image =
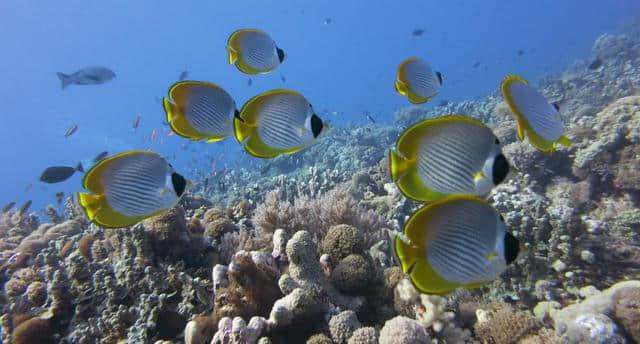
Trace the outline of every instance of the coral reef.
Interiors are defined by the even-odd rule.
[[[542,78],[536,85],[547,98],[560,104],[560,113],[573,144],[550,155],[538,152],[527,142],[517,141],[515,123],[498,91],[481,99],[444,103],[434,107],[412,107],[396,111],[394,125],[368,124],[333,129],[323,140],[301,152],[267,161],[251,161],[241,166],[212,169],[173,209],[128,228],[105,229],[90,223],[69,197],[62,211],[46,206],[44,224],[36,214],[12,209],[0,214],[0,319],[2,343],[182,343],[348,343],[568,343],[595,342],[610,343],[640,341],[640,173],[640,71],[640,31],[634,34],[604,34],[595,42],[590,54],[560,74]],[[402,130],[421,119],[460,112],[478,118],[492,127],[502,144],[505,155],[521,172],[492,191],[487,200],[503,215],[508,228],[527,248],[499,279],[478,290],[459,290],[446,296],[420,295],[394,261],[393,246],[388,234],[398,231],[418,204],[404,198],[390,178],[386,147],[391,147]],[[593,70],[586,67],[597,56],[603,65]]]

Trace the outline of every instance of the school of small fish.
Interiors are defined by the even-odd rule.
[[[429,294],[446,294],[459,287],[477,288],[497,278],[522,252],[522,243],[505,228],[504,218],[484,199],[494,187],[517,175],[518,171],[504,155],[500,141],[485,123],[463,114],[451,114],[420,121],[405,129],[389,152],[391,178],[405,197],[425,204],[407,220],[402,233],[393,236],[395,253],[404,272],[421,292]],[[192,141],[218,142],[231,136],[253,157],[271,159],[284,154],[294,154],[315,144],[331,126],[319,116],[309,100],[294,90],[274,89],[255,95],[238,108],[234,99],[222,86],[208,81],[187,80],[189,72],[185,69],[162,100],[169,137],[176,135]],[[175,205],[192,183],[176,171],[163,156],[149,150],[132,150],[111,156],[106,150],[98,153],[92,161],[93,165],[84,175],[81,186],[88,191],[77,193],[77,201],[90,220],[103,227],[127,227],[151,216],[163,213]],[[552,153],[560,146],[568,146],[572,143],[565,135],[559,107],[549,102],[521,76],[510,74],[501,81],[500,90],[517,124],[517,138],[528,142],[540,152]],[[239,29],[229,35],[226,46],[228,62],[248,76],[248,86],[257,75],[271,73],[286,60],[285,53],[266,32],[258,29]],[[445,78],[422,57],[407,57],[398,64],[394,84],[395,91],[413,104],[424,104],[439,94]],[[115,78],[115,72],[103,67],[87,67],[70,74],[56,73],[64,89],[70,85],[92,85],[103,84]],[[81,162],[74,166],[50,166],[39,176],[42,183],[60,183],[85,170]],[[139,126],[141,117],[138,113],[131,124],[134,132]],[[65,139],[74,134],[79,126],[73,125],[64,134]],[[602,65],[598,58],[587,67],[593,71]],[[158,129],[153,127],[148,140],[158,139]],[[30,208],[30,200],[18,209],[22,215]],[[57,192],[54,198],[61,205],[65,193]],[[372,125],[377,122],[368,111],[364,116]],[[6,213],[16,205],[10,201],[1,211]],[[416,28],[411,34],[420,37],[425,30]],[[213,170],[221,158],[210,160]],[[205,190],[210,184],[207,177],[204,181]],[[330,24],[332,19],[328,18],[323,23]]]

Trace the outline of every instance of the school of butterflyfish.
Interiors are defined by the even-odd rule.
[[[395,235],[393,245],[402,270],[422,293],[445,294],[459,287],[474,288],[482,286],[500,276],[522,251],[522,243],[506,229],[503,217],[487,202],[486,197],[492,189],[518,173],[502,152],[501,142],[487,125],[462,113],[421,120],[404,130],[388,153],[391,178],[403,195],[424,205],[409,217],[402,232]],[[232,136],[253,157],[268,159],[285,154],[293,154],[310,146],[329,130],[329,124],[318,116],[309,100],[295,90],[275,89],[255,95],[239,108],[231,95],[220,85],[206,81],[182,80],[170,86],[167,95],[162,101],[167,122],[175,134],[190,140],[216,142]],[[83,186],[88,192],[78,192],[77,199],[89,219],[102,227],[127,227],[151,216],[163,213],[175,205],[192,183],[173,169],[164,157],[150,151],[134,150],[101,159],[84,175]],[[561,145],[568,146],[571,142],[564,134],[564,128],[557,105],[551,103],[523,78],[517,75],[507,75],[499,87],[517,125],[517,138],[522,141],[526,137],[531,145],[541,152],[551,153]],[[226,47],[229,63],[247,75],[269,74],[285,61],[285,53],[266,32],[256,29],[240,29],[230,34]],[[399,64],[394,82],[395,91],[413,104],[423,104],[438,95],[445,77],[421,57],[409,57]],[[67,178],[80,168],[72,167],[46,170],[41,179],[56,182]]]

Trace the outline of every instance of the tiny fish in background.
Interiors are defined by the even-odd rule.
[[[323,23],[326,25],[328,25],[332,23],[333,22],[332,18],[327,17],[327,18],[324,19]]]
[[[115,73],[109,69],[104,67],[85,67],[71,74],[65,74],[60,72],[56,73],[61,82],[61,88],[64,89],[71,84],[80,85],[94,85],[103,84],[110,81],[116,77]]]
[[[284,75],[281,75],[280,78],[283,83],[287,82],[286,81],[286,79]]]
[[[18,214],[21,216],[25,214],[29,209],[32,203],[32,200],[27,200],[19,209]]]
[[[56,201],[58,205],[61,205],[64,199],[64,192],[57,192],[55,195]]]
[[[524,50],[520,49],[517,51],[517,55],[519,56],[523,56],[525,52]]]
[[[249,78],[248,77],[247,84],[249,87],[252,86],[252,80],[253,79]]]
[[[16,203],[15,201],[12,201],[8,203],[2,208],[2,213],[6,213],[14,207]]]
[[[139,113],[135,118],[133,122],[133,128],[134,132],[136,131],[139,125],[141,119],[141,115]]]
[[[367,112],[365,112],[365,115],[368,120],[372,123],[375,124],[376,122],[374,118]]]
[[[155,128],[153,128],[150,135],[150,139],[151,141],[155,140],[155,139],[157,135],[157,129]]]
[[[425,30],[421,29],[416,29],[412,31],[412,36],[422,36],[424,34]]]
[[[32,182],[31,184],[30,182],[25,188],[25,190],[23,191],[27,192],[31,191],[33,186]]]
[[[589,64],[588,69],[593,70],[595,70],[601,67],[603,63],[603,61],[599,58],[597,58]]]
[[[473,66],[471,67],[475,69],[479,67],[481,63],[480,61],[476,61],[473,65]]]
[[[65,138],[67,138],[74,134],[77,130],[78,129],[78,125],[75,124],[68,128],[64,135]]]
[[[93,162],[96,163],[103,159],[108,155],[108,151],[101,151],[93,160]]]
[[[63,166],[54,166],[46,168],[41,175],[39,181],[46,183],[58,183],[64,181],[68,179],[77,171],[84,172],[82,164],[78,163],[77,167]]]
[[[181,72],[179,76],[179,81],[183,81],[183,80],[187,79],[187,78],[189,74],[190,73],[186,70],[185,70]]]

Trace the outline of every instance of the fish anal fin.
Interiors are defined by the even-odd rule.
[[[434,96],[428,97],[423,97],[416,95],[413,91],[409,90],[407,93],[408,99],[412,104],[422,104],[428,102]]]
[[[418,259],[415,264],[409,276],[414,286],[423,293],[429,294],[442,295],[447,294],[462,286],[456,283],[448,281],[441,277],[431,266],[426,259]]]

